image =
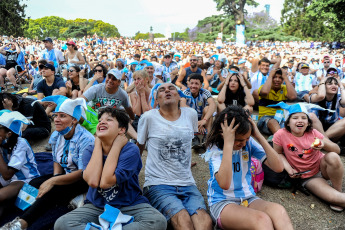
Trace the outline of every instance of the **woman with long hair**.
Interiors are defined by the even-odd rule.
[[[233,74],[227,77],[224,85],[218,96],[218,110],[219,112],[223,110],[230,105],[240,105],[245,109],[252,113],[254,104],[255,102],[253,97],[249,90],[247,85],[245,82],[243,75],[237,73],[233,73]]]
[[[88,81],[85,77],[84,79],[84,71],[81,71],[81,70],[78,66],[74,65],[72,66],[70,66],[68,70],[68,75],[69,79],[66,83],[67,93],[67,97],[74,99],[81,96],[83,93],[85,88],[88,83]]]

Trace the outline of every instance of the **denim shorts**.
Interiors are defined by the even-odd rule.
[[[257,124],[257,126],[260,131],[261,132],[266,135],[272,135],[272,133],[269,129],[267,125],[269,121],[269,120],[274,119],[274,116],[269,116],[265,115],[263,116],[262,116],[259,120]],[[280,125],[281,128],[285,127],[284,126],[284,122],[281,122]]]
[[[143,193],[149,200],[152,206],[162,213],[168,221],[175,215],[182,210],[185,209],[189,214],[191,216],[197,213],[197,210],[202,209],[206,210],[204,199],[199,191],[195,185],[189,186],[182,186],[160,185],[154,185],[152,186],[148,186],[143,188]]]

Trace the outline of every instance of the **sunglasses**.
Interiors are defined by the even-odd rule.
[[[197,59],[190,59],[190,61],[197,61]]]
[[[329,64],[331,62],[322,62],[325,64]]]
[[[93,71],[98,72],[103,72],[103,70],[101,69],[96,69]]]
[[[42,69],[44,68],[44,65],[39,65],[39,68]]]
[[[72,69],[69,69],[68,72],[74,72],[76,70]]]

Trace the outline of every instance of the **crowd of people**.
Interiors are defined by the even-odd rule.
[[[1,230],[29,228],[44,213],[58,205],[67,205],[75,197],[86,196],[77,208],[54,220],[54,229],[112,229],[119,224],[125,229],[166,229],[169,224],[175,229],[211,229],[214,224],[220,229],[294,229],[286,209],[282,205],[262,200],[254,191],[251,168],[252,160],[256,159],[267,172],[264,179],[269,181],[283,173],[319,198],[329,203],[332,210],[341,212],[345,207],[345,195],[342,191],[344,168],[339,155],[345,154],[345,107],[344,50],[336,45],[324,47],[318,42],[260,42],[239,46],[217,39],[216,43],[201,43],[181,41],[138,41],[127,38],[102,38],[95,35],[76,40],[60,41],[48,37],[41,41],[24,38],[0,37],[0,151],[0,218],[5,207],[14,206],[14,201],[25,182],[38,189],[36,201],[18,217],[2,226]],[[209,163],[210,177],[207,183],[208,209],[194,180],[192,170],[192,148],[205,148],[204,158]],[[52,174],[40,175],[30,143],[50,137],[46,150],[51,151],[53,162]],[[143,188],[139,183],[139,174],[143,167],[141,159],[144,149],[147,153]],[[23,88],[22,84],[29,84],[29,88]]]

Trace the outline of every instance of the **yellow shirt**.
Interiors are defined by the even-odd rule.
[[[262,116],[266,115],[269,116],[273,116],[277,113],[276,112],[278,109],[275,108],[266,107],[266,106],[279,103],[280,101],[286,102],[287,98],[287,92],[286,85],[281,85],[281,89],[277,91],[273,90],[272,88],[267,96],[260,96],[260,92],[263,85],[261,86],[260,86],[258,90],[259,98],[259,120]],[[279,109],[280,110],[282,110],[283,109]]]

